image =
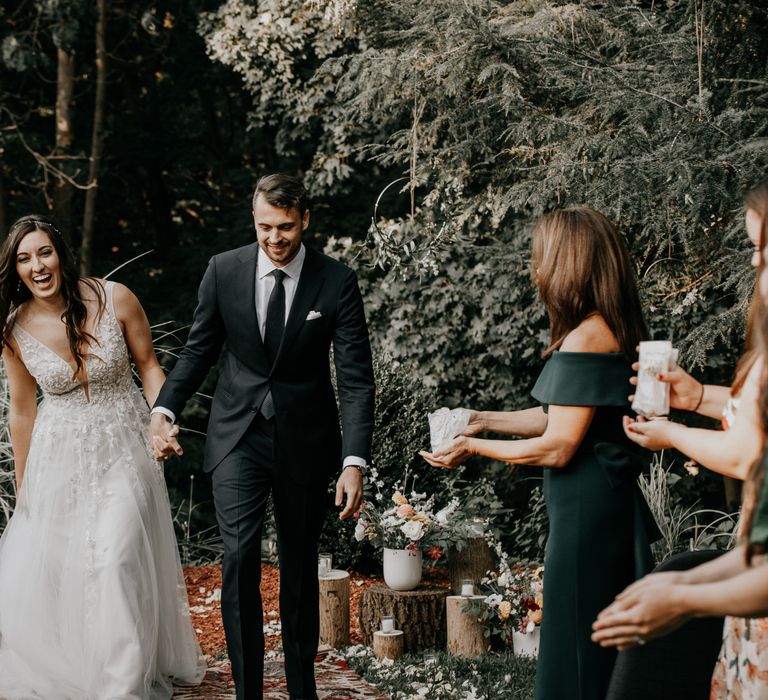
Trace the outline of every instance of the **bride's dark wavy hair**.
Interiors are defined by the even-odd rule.
[[[76,366],[73,378],[81,371],[87,354],[84,350],[92,342],[97,343],[96,339],[85,330],[87,308],[82,298],[80,281],[94,292],[98,305],[97,321],[105,307],[106,300],[103,286],[92,278],[84,278],[79,275],[73,255],[59,230],[49,218],[37,215],[28,215],[20,218],[11,226],[7,236],[0,249],[0,317],[2,324],[0,335],[0,349],[7,347],[13,351],[9,341],[15,320],[15,311],[25,302],[32,298],[32,293],[18,275],[16,269],[16,259],[19,246],[23,238],[31,232],[38,230],[46,234],[59,258],[61,285],[60,292],[66,308],[60,319],[65,324],[70,350]]]

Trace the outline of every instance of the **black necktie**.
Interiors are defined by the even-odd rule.
[[[264,343],[268,359],[273,365],[279,350],[285,325],[285,291],[283,282],[286,272],[276,268],[272,273],[275,280],[273,289],[270,295],[267,310],[264,338]],[[268,390],[261,407],[261,412],[265,418],[270,419],[275,415],[274,403],[271,391]]]
[[[283,283],[286,273],[278,268],[272,272],[275,282],[269,300],[267,310],[264,340],[265,347],[269,361],[274,363],[279,350],[285,325],[285,291]]]

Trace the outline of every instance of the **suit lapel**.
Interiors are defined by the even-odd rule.
[[[248,337],[253,338],[253,344],[256,362],[264,366],[268,366],[268,361],[262,338],[260,333],[256,308],[256,280],[258,253],[258,244],[254,244],[238,256],[241,263],[235,272],[237,277],[234,281],[233,289],[235,294],[234,305],[243,307],[243,319],[244,325],[241,330]]]
[[[324,277],[322,273],[322,259],[313,251],[307,247],[305,260],[302,269],[297,288],[291,307],[275,365],[279,362],[285,348],[290,347],[306,320],[307,315],[316,299],[324,283]]]

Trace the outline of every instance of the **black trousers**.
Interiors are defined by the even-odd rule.
[[[261,700],[263,696],[264,647],[262,602],[259,587],[261,576],[261,534],[268,498],[272,493],[276,522],[280,575],[280,610],[287,685],[290,693],[302,697],[315,697],[314,663],[319,639],[319,590],[317,572],[317,545],[327,505],[327,494],[324,486],[306,486],[295,483],[279,465],[279,447],[274,434],[273,423],[259,415],[236,447],[212,472],[214,503],[224,546],[221,608],[226,638],[238,700]]]

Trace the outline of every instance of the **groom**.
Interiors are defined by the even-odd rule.
[[[328,479],[336,475],[336,506],[344,505],[340,518],[351,516],[362,500],[362,477],[370,457],[374,412],[374,385],[369,341],[362,300],[354,273],[344,265],[303,245],[302,236],[310,223],[305,191],[299,180],[281,173],[260,178],[253,197],[253,214],[258,242],[212,257],[202,280],[188,340],[151,410],[150,441],[158,457],[181,451],[176,439],[176,418],[216,361],[225,342],[224,361],[212,400],[203,469],[212,474],[214,504],[224,544],[222,614],[238,700],[262,699],[263,670],[263,614],[259,588],[261,568],[261,533],[268,497],[273,496],[280,569],[280,606],[286,678],[291,698],[317,698],[313,666],[319,635],[317,544],[325,514]],[[341,425],[331,378],[329,350],[333,347]]]

